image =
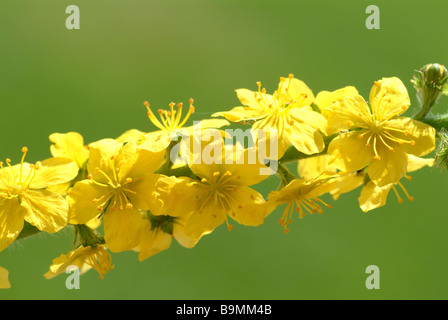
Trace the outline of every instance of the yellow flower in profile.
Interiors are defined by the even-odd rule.
[[[365,212],[375,209],[386,204],[388,194],[392,189],[397,197],[399,203],[403,203],[403,199],[398,192],[398,188],[402,191],[409,200],[413,201],[414,199],[408,192],[400,181],[381,187],[376,186],[370,179],[365,170],[353,172],[339,172],[338,176],[321,184],[318,190],[322,193],[330,193],[335,201],[342,195],[363,186],[361,195],[358,199],[359,204],[361,209]],[[407,155],[407,172],[412,172],[420,169],[425,166],[433,166],[435,159],[426,159],[410,155]],[[304,169],[306,164],[310,164],[310,168],[313,169],[326,162],[324,159],[329,157],[320,155],[321,159],[318,157],[308,159],[299,161],[302,162],[299,166],[299,171]],[[323,167],[323,170],[331,170],[335,168],[330,165]],[[319,171],[315,169],[314,174],[318,175]],[[411,176],[405,175],[408,180],[411,180]],[[312,163],[313,159],[318,165]],[[307,173],[311,170],[306,170]]]
[[[89,145],[90,152],[88,165],[89,179],[77,182],[67,195],[67,199],[70,204],[70,217],[69,222],[73,224],[83,224],[96,217],[103,216],[104,225],[105,241],[112,252],[118,252],[132,249],[140,243],[140,230],[142,223],[140,209],[151,210],[152,196],[159,175],[152,173],[160,167],[164,159],[164,152],[155,153],[145,149],[138,149],[135,143],[128,143],[124,145],[112,139],[104,139]]]
[[[56,193],[46,190],[48,186],[56,185],[70,181],[75,178],[78,173],[78,169],[75,163],[67,159],[61,158],[51,158],[33,165],[25,162],[25,157],[28,151],[26,147],[22,148],[23,155],[20,164],[16,165],[11,165],[11,159],[6,159],[6,167],[0,161],[0,226],[0,252],[7,247],[15,240],[23,228],[24,224],[24,220],[42,231],[53,233],[57,232],[67,225],[68,221],[68,204],[62,196]]]
[[[72,187],[77,181],[85,179],[87,175],[86,165],[88,160],[89,154],[88,147],[84,145],[84,139],[78,132],[69,132],[67,133],[54,133],[50,135],[49,140],[55,144],[50,145],[51,154],[55,157],[67,158],[75,162],[79,169],[79,174],[73,181],[49,187],[48,190],[58,193],[65,196],[70,187]],[[98,228],[101,222],[100,220],[94,218],[85,224],[94,229]]]
[[[363,170],[355,172],[339,172],[337,177],[324,182],[320,185],[319,190],[322,193],[330,193],[335,201],[337,200],[341,194],[349,192],[355,189],[363,184],[365,175]],[[300,176],[307,181],[314,179],[325,172],[329,173],[330,172],[336,173],[338,171],[336,167],[330,163],[331,158],[328,154],[304,159],[298,161],[298,172]]]
[[[398,117],[409,108],[410,102],[407,91],[403,83],[397,78],[385,78],[376,82],[370,93],[370,108],[361,96],[357,95],[350,97],[345,96],[338,100],[330,106],[324,109],[323,113],[334,128],[350,129],[332,140],[328,148],[328,152],[331,156],[331,162],[339,169],[345,172],[352,172],[367,168],[367,172],[371,180],[378,186],[384,186],[396,182],[405,175],[407,166],[407,154],[423,157],[435,149],[435,129],[427,124],[405,117]]]
[[[302,179],[295,179],[280,190],[270,192],[266,203],[268,215],[269,214],[280,205],[286,204],[286,207],[279,222],[284,228],[285,233],[289,232],[287,225],[291,223],[294,210],[298,213],[300,220],[307,214],[312,214],[316,212],[322,215],[323,211],[322,206],[329,208],[332,206],[322,201],[319,197],[325,192],[320,188],[323,183],[337,176],[337,174],[330,172],[325,172],[309,181]]]
[[[408,192],[404,186],[400,181],[381,187],[376,186],[375,184],[370,181],[365,184],[362,190],[359,199],[359,203],[362,210],[366,212],[385,205],[390,190],[393,190],[398,200],[398,203],[403,203],[403,199],[400,195],[396,186],[398,186],[404,194],[406,198],[410,201],[414,201],[414,197],[410,196]],[[433,167],[434,163],[434,159],[425,159],[409,155],[408,154],[408,161],[407,172],[412,172],[420,169],[425,166]],[[411,176],[405,174],[405,178],[411,181]]]
[[[144,104],[147,109],[147,115],[150,120],[159,130],[147,133],[142,132],[136,129],[132,129],[124,133],[119,137],[116,140],[120,142],[136,142],[140,146],[154,152],[159,152],[164,150],[169,146],[172,141],[177,141],[180,136],[191,136],[194,129],[200,126],[201,129],[214,128],[218,128],[229,125],[229,121],[209,119],[200,121],[193,126],[185,127],[185,125],[195,109],[193,105],[193,99],[188,100],[190,104],[187,115],[182,119],[182,115],[183,103],[176,104],[173,102],[169,104],[170,110],[165,110],[159,109],[158,112],[160,119],[159,121],[151,109],[149,102],[145,101]]]
[[[74,266],[78,267],[81,275],[93,268],[95,270],[99,273],[100,279],[104,279],[104,275],[114,268],[111,256],[105,244],[99,244],[92,246],[84,246],[82,245],[66,254],[63,254],[53,260],[49,270],[44,276],[47,279],[51,279],[61,274],[64,274],[69,266]]]
[[[259,130],[264,130],[268,139],[275,139],[275,135],[270,130],[272,129],[277,130],[278,148],[278,158],[281,158],[291,143],[297,150],[306,154],[312,154],[322,152],[325,146],[323,138],[320,132],[325,133],[326,119],[319,113],[314,111],[311,106],[314,99],[314,95],[304,82],[295,78],[291,73],[287,79],[282,77],[279,84],[278,88],[273,95],[266,94],[266,90],[261,88],[261,83],[257,82],[258,88],[258,92],[242,89],[236,90],[237,95],[243,106],[238,106],[227,112],[218,112],[211,116],[222,116],[230,121],[235,122],[255,121],[251,128],[256,142],[258,141]]]
[[[0,289],[7,289],[11,288],[11,286],[9,280],[9,274],[8,270],[2,267],[0,267]]]

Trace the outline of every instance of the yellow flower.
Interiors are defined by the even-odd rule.
[[[149,212],[144,215],[144,221],[142,231],[141,241],[139,245],[136,249],[139,253],[139,260],[142,261],[160,252],[169,248],[174,237],[183,247],[191,248],[196,244],[198,239],[193,239],[185,235],[184,226],[182,223],[182,218],[165,215],[153,215]]]
[[[88,148],[84,146],[84,142],[83,138],[79,133],[73,132],[63,134],[59,133],[54,133],[49,136],[49,140],[55,144],[50,146],[51,153],[54,157],[58,157],[70,159],[76,163],[79,169],[83,168],[83,167],[88,159],[89,153]]]
[[[164,158],[164,152],[155,153],[145,149],[138,149],[134,143],[128,143],[124,145],[112,139],[105,139],[89,145],[90,152],[88,165],[89,177],[90,178],[76,183],[67,196],[70,206],[70,224],[83,224],[99,215],[104,216],[104,225],[105,241],[112,252],[118,252],[132,249],[140,243],[140,231],[142,220],[139,209],[151,210],[153,201],[151,199],[156,182],[160,175],[152,173],[161,166]]]
[[[398,116],[408,109],[410,102],[405,85],[397,78],[384,78],[374,84],[370,96],[370,108],[361,96],[357,95],[350,97],[344,96],[329,107],[325,108],[323,113],[331,123],[331,127],[352,130],[341,134],[331,141],[328,150],[334,165],[339,169],[346,172],[352,172],[360,170],[368,166],[367,171],[370,178],[377,186],[384,186],[396,182],[405,175],[407,166],[407,154],[418,156],[423,156],[435,149],[435,129],[430,126],[410,118]]]
[[[24,224],[24,220],[36,227],[40,230],[51,233],[55,233],[67,225],[68,204],[62,196],[46,189],[49,186],[64,183],[75,178],[78,172],[78,169],[75,163],[67,159],[61,158],[51,158],[34,165],[24,162],[28,150],[25,146],[22,150],[23,154],[20,164],[12,166],[10,159],[6,159],[7,167],[3,167],[3,162],[0,162],[0,226],[0,252],[7,247],[15,240],[23,228]]]
[[[354,172],[339,172],[336,178],[328,180],[320,185],[319,190],[322,193],[330,193],[335,201],[342,195],[352,191],[363,185],[361,195],[358,200],[361,209],[366,212],[386,204],[387,196],[390,190],[394,190],[400,204],[404,201],[400,196],[396,186],[398,186],[410,201],[415,200],[409,194],[401,182],[392,183],[382,187],[376,186],[370,179],[365,169]],[[425,166],[433,166],[435,159],[425,159],[410,155],[407,155],[407,172],[412,172],[420,169]],[[326,156],[307,159],[306,163],[302,159],[299,168],[299,173],[301,166],[303,168],[305,164],[310,164],[310,168],[313,169],[326,162],[323,161]],[[335,169],[332,165],[321,167],[323,171],[315,170],[313,173],[317,175],[325,170],[330,170]],[[409,174],[404,176],[411,181]],[[313,160],[319,165],[312,164]]]
[[[321,152],[324,148],[324,141],[322,136],[319,132],[325,133],[326,120],[320,113],[313,111],[311,105],[314,99],[312,91],[301,81],[295,78],[290,74],[288,79],[280,78],[280,82],[278,88],[273,95],[266,94],[266,90],[261,88],[261,83],[257,82],[258,88],[258,92],[242,89],[236,90],[237,95],[243,106],[238,106],[227,112],[218,112],[211,116],[222,116],[233,122],[256,121],[252,126],[253,137],[256,143],[258,140],[258,130],[265,130],[268,139],[274,139],[274,135],[271,135],[269,130],[273,129],[277,130],[278,148],[278,158],[282,157],[288,147],[292,143],[297,150],[306,154],[312,154]]]
[[[2,267],[0,267],[0,289],[7,289],[11,288],[11,286],[9,280],[9,274],[8,270]]]
[[[116,139],[118,142],[136,142],[142,147],[154,152],[159,152],[164,150],[169,146],[172,141],[177,141],[181,135],[191,136],[194,129],[199,126],[203,129],[210,128],[219,128],[229,124],[229,122],[224,120],[203,120],[190,127],[184,127],[191,114],[195,112],[195,108],[193,105],[193,99],[189,99],[190,106],[187,114],[182,121],[182,115],[183,103],[178,103],[177,105],[173,102],[169,104],[170,110],[165,110],[159,109],[158,112],[160,119],[159,121],[150,108],[150,103],[146,101],[144,104],[147,109],[147,114],[150,120],[159,130],[153,132],[147,133],[142,132],[136,129],[132,129],[126,132]]]
[[[48,272],[43,276],[47,279],[51,279],[66,272],[67,268],[72,265],[78,267],[81,275],[83,274],[92,268],[100,274],[100,279],[104,279],[104,275],[114,268],[110,254],[105,245],[100,244],[93,246],[84,246],[82,245],[66,254],[63,254],[59,257],[54,259]]]
[[[329,208],[332,206],[322,201],[319,197],[324,193],[320,188],[321,185],[329,179],[336,177],[337,175],[331,172],[324,172],[312,180],[308,181],[304,179],[295,179],[278,191],[272,191],[268,196],[268,200],[266,203],[268,215],[276,208],[281,205],[286,204],[286,207],[279,222],[284,228],[285,233],[289,232],[287,224],[292,223],[292,218],[294,210],[296,210],[301,220],[307,213],[312,214],[316,212],[322,215],[323,211],[322,206]]]
[[[185,221],[185,235],[196,242],[203,236],[210,233],[217,227],[225,222],[230,231],[233,226],[229,223],[228,215],[240,224],[252,226],[257,226],[263,223],[265,216],[264,199],[262,195],[250,187],[266,179],[269,175],[260,175],[260,169],[268,169],[262,164],[249,162],[249,149],[238,149],[231,153],[225,151],[224,147],[219,158],[212,163],[206,165],[206,161],[190,162],[189,167],[196,177],[195,179],[185,177],[177,178],[176,182],[171,189],[177,196],[177,203],[169,209],[169,215],[176,217],[183,217]],[[219,148],[223,147],[220,140],[209,144],[202,145],[203,150],[215,144]]]

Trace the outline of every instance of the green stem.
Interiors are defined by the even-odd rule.
[[[438,131],[440,131],[443,129],[448,131],[448,114],[445,114],[441,115],[434,115],[426,117],[419,119],[419,121],[427,124],[433,127]]]
[[[293,174],[291,173],[287,167],[281,164],[280,163],[277,170],[277,174],[280,176],[281,182],[278,188],[279,189],[280,189],[289,184],[289,183],[298,178]]]

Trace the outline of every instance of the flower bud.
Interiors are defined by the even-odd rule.
[[[418,70],[416,75],[413,76],[412,82],[417,92],[417,97],[422,107],[422,109],[416,119],[425,116],[435,104],[437,100],[441,93],[445,95],[444,88],[448,79],[448,71],[445,66],[441,65],[437,63],[429,64],[424,66]]]

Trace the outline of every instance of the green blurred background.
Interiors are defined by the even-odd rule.
[[[416,113],[416,97],[410,81],[415,69],[431,62],[447,63],[448,42],[442,32],[448,9],[447,1],[334,1],[162,0],[158,1],[112,0],[58,1],[0,0],[0,76],[1,140],[0,157],[20,161],[20,148],[26,145],[30,150],[27,160],[32,162],[50,157],[48,136],[52,133],[74,131],[82,133],[87,142],[117,136],[132,127],[145,131],[155,129],[147,118],[142,103],[146,99],[156,108],[168,107],[168,102],[187,102],[190,97],[195,99],[196,112],[192,120],[204,119],[217,110],[226,110],[239,104],[234,91],[238,88],[256,89],[256,81],[261,81],[270,93],[275,89],[280,77],[291,73],[308,84],[315,93],[354,84],[366,99],[373,82],[383,77],[398,76],[408,88],[414,106],[407,114]],[[0,254],[0,265],[9,270],[12,289],[0,291],[0,299],[446,299],[448,295],[448,256],[447,173],[435,168],[426,168],[413,174],[413,182],[406,182],[406,187],[416,200],[399,205],[391,191],[387,206],[364,214],[356,204],[360,190],[343,196],[336,202],[326,198],[334,206],[322,215],[307,216],[300,222],[297,216],[287,235],[277,221],[283,210],[277,210],[261,227],[253,228],[236,225],[230,233],[223,225],[192,249],[186,249],[174,242],[170,249],[140,263],[135,252],[112,254],[115,267],[102,281],[94,270],[81,276],[81,290],[67,290],[65,286],[66,274],[49,281],[43,278],[52,260],[69,249],[72,242],[72,231],[64,230],[54,235],[37,235],[14,244]],[[65,8],[73,3],[80,7],[81,30],[65,29]],[[368,30],[365,26],[366,6],[377,4],[381,11],[381,30]],[[367,290],[365,268],[376,264],[381,270],[381,290]],[[274,176],[256,187],[265,195],[277,186],[278,180]],[[441,111],[448,106],[448,99],[443,97],[436,111]]]

